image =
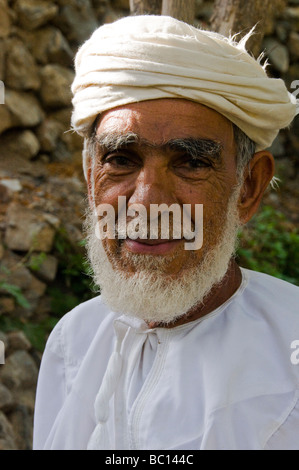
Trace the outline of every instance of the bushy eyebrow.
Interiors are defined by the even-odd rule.
[[[136,134],[132,132],[123,133],[111,132],[105,132],[94,137],[96,144],[98,145],[102,152],[111,152],[121,150],[129,146],[134,144],[146,146],[153,148],[159,148],[163,150],[168,150],[180,152],[184,152],[194,158],[204,157],[219,158],[223,149],[223,145],[219,142],[211,139],[197,138],[181,138],[173,139],[161,144],[155,144],[145,139],[141,138]]]
[[[124,134],[120,133],[112,132],[104,132],[94,136],[94,140],[100,149],[104,151],[111,151],[109,152],[120,150],[126,147],[131,144],[137,144],[140,140],[137,134],[130,132]]]
[[[213,140],[209,139],[197,138],[180,138],[171,140],[165,144],[169,149],[176,151],[184,152],[189,155],[194,159],[202,157],[220,158],[223,146],[220,142]]]

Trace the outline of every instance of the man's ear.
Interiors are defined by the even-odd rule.
[[[265,150],[264,150],[254,154],[254,155],[245,171],[244,180],[240,194],[238,206],[240,219],[243,224],[247,223],[257,211],[264,193],[274,175],[274,159],[271,153]]]

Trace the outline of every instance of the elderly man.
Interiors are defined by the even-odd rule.
[[[246,38],[238,43],[214,33],[200,30],[169,17],[139,16],[125,18],[99,28],[79,50],[76,59],[76,75],[73,85],[73,128],[85,138],[83,157],[90,207],[86,224],[89,258],[102,295],[80,305],[62,318],[50,336],[42,361],[37,393],[34,440],[34,449],[193,449],[299,449],[299,366],[292,359],[293,347],[299,338],[298,305],[298,288],[275,278],[240,268],[234,259],[237,232],[255,213],[274,172],[273,157],[267,150],[280,128],[288,127],[296,113],[296,102],[281,80],[267,77],[265,69],[245,51]],[[169,237],[161,236],[163,210],[158,215],[158,231],[152,233],[152,208],[161,206],[181,209],[181,217],[175,222],[174,212],[169,211]],[[143,216],[129,233],[123,230],[143,212]],[[107,214],[111,208],[116,220],[109,226]],[[138,231],[142,221],[146,233]],[[185,233],[186,220],[190,230]]]

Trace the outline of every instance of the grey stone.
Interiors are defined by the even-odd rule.
[[[0,39],[0,80],[4,81],[5,67],[6,47],[6,41]]]
[[[59,0],[60,8],[59,15],[56,16],[53,21],[55,25],[59,28],[69,41],[73,43],[80,44],[90,36],[91,34],[98,26],[95,13],[92,7],[90,0],[73,0],[69,1],[65,0]]]
[[[0,315],[3,314],[8,314],[13,312],[15,308],[15,303],[13,298],[4,296],[1,296],[0,299]]]
[[[63,35],[60,30],[52,26],[47,27],[35,32],[32,42],[31,46],[32,52],[36,60],[41,64],[45,65],[50,63],[54,63],[66,66],[71,65],[73,60],[74,54],[68,43],[66,39]]]
[[[16,330],[8,333],[9,346],[8,353],[9,354],[17,350],[28,350],[31,348],[31,344],[27,337],[25,335],[23,331]]]
[[[58,11],[58,7],[53,3],[48,1],[42,0],[17,0],[15,7],[16,11],[18,15],[19,24],[24,28],[29,30],[33,30],[45,24],[50,20],[54,18]]]
[[[14,434],[12,425],[10,423],[5,415],[1,410],[0,412],[0,450],[16,450],[17,448],[14,438]]]
[[[37,135],[41,146],[41,150],[45,152],[52,152],[56,148],[58,140],[61,136],[65,129],[61,123],[54,119],[46,118],[42,123],[37,130]]]
[[[13,406],[14,402],[12,395],[10,391],[6,386],[1,383],[0,384],[0,408],[2,411],[6,411],[10,409]]]
[[[70,130],[65,132],[61,135],[61,139],[66,145],[68,149],[72,152],[78,150],[82,151],[83,145],[83,138],[75,132]]]
[[[289,7],[285,10],[284,14],[286,18],[291,19],[299,20],[299,7],[295,6],[293,7]]]
[[[19,179],[15,178],[7,178],[0,180],[0,184],[3,186],[7,187],[10,191],[15,192],[20,192],[22,189],[22,185]],[[0,137],[0,141],[1,143],[1,139]]]
[[[9,52],[6,58],[6,62],[5,85],[14,89],[23,90],[37,90],[40,86],[39,72],[33,57],[24,43],[20,40],[16,38],[12,38],[7,45]]]
[[[13,399],[14,402],[19,405],[26,407],[30,412],[34,411],[35,400],[36,382],[33,386],[26,388],[20,388],[12,389],[11,391]]]
[[[0,330],[0,342],[1,340],[4,344],[6,350],[8,347],[8,341],[7,334]]]
[[[30,209],[16,203],[12,203],[7,210],[7,225],[8,225],[5,236],[5,241],[8,248],[12,250],[21,251],[28,251],[30,250],[47,252],[51,251],[53,244],[55,233],[55,228],[51,225],[48,222],[41,211]]]
[[[53,119],[59,122],[63,125],[65,131],[66,130],[70,128],[71,117],[72,111],[72,107],[67,107],[62,109],[56,110],[54,111],[49,114],[49,118]]]
[[[97,18],[102,20],[102,18],[105,14],[109,7],[109,1],[107,0],[93,0],[92,2],[93,8],[95,12]],[[129,10],[129,0],[126,0],[127,7]]]
[[[42,83],[40,92],[42,101],[46,107],[53,108],[58,108],[66,106],[70,106],[72,96],[70,88],[74,78],[74,72],[68,68],[58,65],[54,64],[50,64],[43,67],[41,73]]]
[[[29,130],[25,130],[19,131],[12,130],[0,137],[0,157],[6,154],[11,155],[12,158],[17,154],[28,160],[36,156],[40,148],[39,142],[37,138],[33,132]]]
[[[27,289],[31,286],[32,275],[28,269],[24,265],[21,261],[20,257],[6,250],[6,252],[1,262],[2,268],[0,272],[0,282],[5,282],[10,285],[16,286],[22,290]],[[0,290],[0,294],[6,294],[7,296],[7,291],[2,287]]]
[[[0,134],[1,134],[5,131],[13,127],[14,125],[12,113],[9,110],[7,106],[4,105],[6,104],[0,104]]]
[[[23,127],[32,127],[38,125],[43,120],[44,114],[40,105],[36,97],[30,92],[24,92],[8,89],[6,87],[5,94],[5,103],[11,115],[11,124],[13,124],[8,127],[18,126]]]
[[[269,58],[270,64],[275,67],[275,69],[282,73],[284,73],[288,70],[289,66],[289,55],[287,47],[283,45],[275,39],[271,37],[264,39],[263,44],[266,50],[266,53]]]
[[[14,411],[10,415],[10,421],[12,425],[14,432],[14,437],[16,445],[19,450],[32,450],[33,432],[33,418],[31,410],[27,406],[23,405],[18,405]]]
[[[13,307],[11,314],[15,317],[21,317],[26,318],[31,316],[40,298],[45,294],[46,288],[46,284],[35,277],[24,265],[21,258],[8,251],[7,251],[1,261],[3,270],[0,273],[0,282],[6,283],[0,287],[0,292],[3,296],[2,299],[9,296],[14,300],[14,305],[10,305],[5,302],[2,309],[10,309]]]
[[[289,22],[287,21],[278,21],[276,24],[275,29],[276,35],[280,42],[284,43],[287,41],[291,28],[291,26]]]
[[[293,31],[290,34],[289,39],[288,46],[290,53],[291,57],[295,60],[299,59],[299,35],[297,32]]]
[[[116,9],[125,10],[129,10],[130,6],[129,5],[129,0],[111,0],[111,6]]]
[[[11,22],[10,11],[6,0],[0,0],[0,38],[6,37],[9,36],[11,29]]]
[[[36,386],[38,374],[38,370],[36,365],[33,359],[27,351],[20,350],[11,354],[7,359],[5,364],[0,372],[0,377],[4,385],[11,390],[17,389],[20,390],[31,388]]]
[[[49,282],[54,280],[56,276],[58,265],[58,259],[53,256],[48,254],[43,258],[39,261],[39,254],[33,254],[30,258],[28,264],[31,268],[34,274],[44,281]]]
[[[7,203],[11,201],[13,196],[13,195],[12,191],[0,182],[0,203]]]

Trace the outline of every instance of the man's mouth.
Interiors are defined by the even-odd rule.
[[[129,238],[127,238],[124,243],[125,248],[129,251],[133,253],[154,254],[165,254],[170,252],[176,248],[182,241],[182,239],[176,239],[172,240],[166,239],[138,239],[134,240]]]

